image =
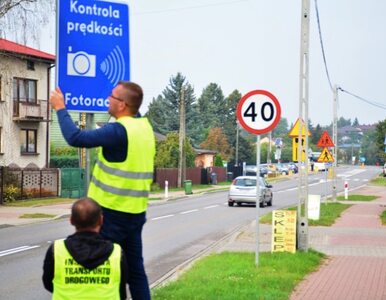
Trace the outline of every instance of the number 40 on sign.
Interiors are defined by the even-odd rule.
[[[264,90],[254,90],[243,96],[239,102],[237,108],[237,118],[244,129],[249,132],[255,134],[263,134],[272,130],[279,123],[281,115],[281,108],[279,102],[275,96],[269,92]]]

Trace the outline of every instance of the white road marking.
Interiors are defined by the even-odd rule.
[[[213,205],[209,206],[203,208],[205,209],[208,209],[217,207],[220,205]]]
[[[150,220],[157,220],[167,218],[175,216],[172,214],[171,215],[167,215],[153,218]]]
[[[196,212],[199,210],[197,209],[192,209],[194,210],[184,211],[186,212],[182,212],[179,214],[186,214]]]
[[[40,247],[39,245],[34,245],[36,246],[23,246],[6,250],[0,251],[0,257],[16,253],[29,250]]]

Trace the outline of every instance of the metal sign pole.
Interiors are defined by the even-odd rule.
[[[91,178],[91,161],[92,157],[91,153],[92,149],[90,148],[89,147],[86,151],[86,192],[88,189]],[[94,127],[94,114],[92,113],[86,113],[86,129],[89,130],[93,129]]]
[[[260,201],[260,136],[258,133],[256,143],[256,248],[255,263],[257,267],[259,263],[259,221]]]

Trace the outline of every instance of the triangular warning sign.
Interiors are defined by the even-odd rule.
[[[317,160],[319,162],[334,162],[334,159],[332,155],[327,148],[324,148],[319,157]]]
[[[324,131],[319,140],[317,144],[317,147],[323,147],[321,148],[330,147],[334,147],[334,144],[332,140],[327,131]]]
[[[298,137],[299,133],[299,128],[301,125],[301,135],[303,138],[306,134],[306,128],[304,124],[304,121],[299,118],[298,118],[294,125],[289,134],[290,137]],[[308,136],[312,136],[311,135],[310,131],[307,132]]]

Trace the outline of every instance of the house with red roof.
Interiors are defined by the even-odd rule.
[[[51,113],[48,102],[50,87],[50,72],[55,62],[55,56],[51,54],[6,40],[0,38],[0,166],[17,166],[23,168],[27,167],[42,168],[48,166],[49,150],[49,122],[51,119]]]

